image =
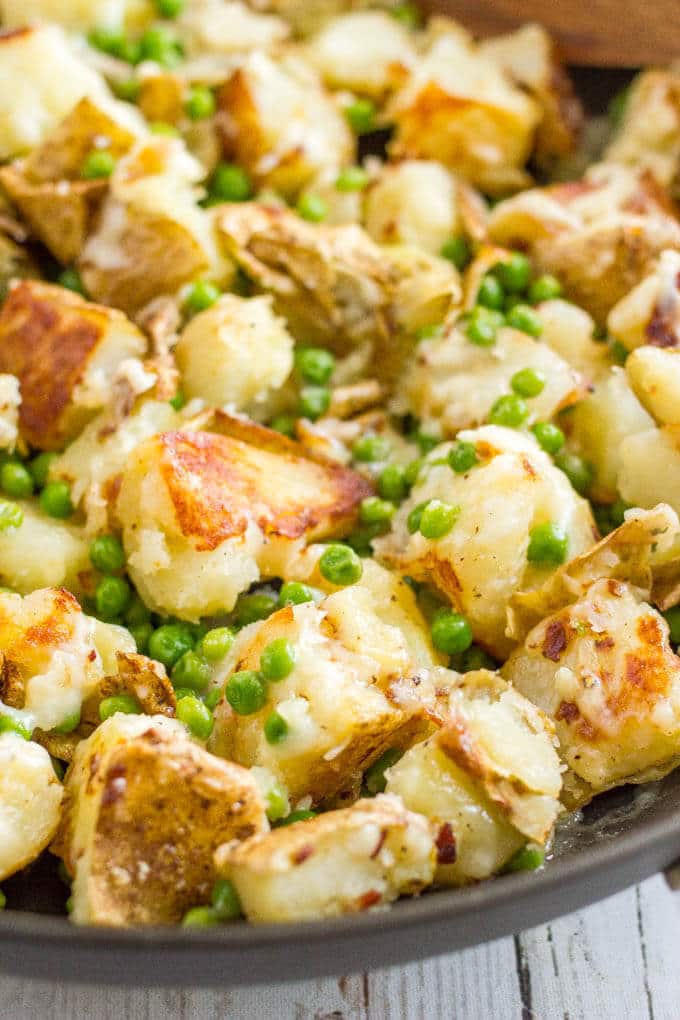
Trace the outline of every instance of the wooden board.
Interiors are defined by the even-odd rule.
[[[555,0],[547,3],[542,0],[425,0],[422,5],[426,11],[452,15],[479,35],[492,35],[507,31],[527,21],[539,21],[553,34],[568,62],[576,65],[629,67],[667,62],[680,59],[680,0],[650,0],[646,3],[639,0]]]

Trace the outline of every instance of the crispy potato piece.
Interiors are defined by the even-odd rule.
[[[310,821],[301,822],[249,839],[235,847],[225,846],[216,851],[216,865],[219,872],[234,883],[249,921],[256,923],[301,921],[364,911],[394,901],[401,895],[415,895],[432,882],[436,850],[432,829],[423,817],[406,810],[398,798],[380,794],[376,799],[359,801],[349,808],[326,813]]]
[[[187,398],[199,397],[212,405],[229,405],[240,411],[255,413],[264,406],[271,391],[280,389],[293,368],[293,341],[283,321],[273,313],[270,296],[263,296],[246,299],[226,293],[210,308],[194,317],[183,330],[175,350],[175,355],[182,378],[182,389]]]
[[[272,188],[287,197],[294,197],[309,180],[325,168],[341,166],[351,161],[354,147],[352,135],[346,121],[332,97],[325,90],[311,67],[291,54],[275,62],[265,52],[257,51],[244,58],[233,71],[218,93],[221,126],[226,153],[247,170],[258,185]]]
[[[667,195],[649,174],[613,164],[598,164],[590,168],[582,180],[530,190],[498,204],[489,216],[489,234],[496,243],[528,249],[539,271],[555,273],[563,283],[569,297],[588,311],[600,322],[604,322],[611,308],[647,275],[654,260],[665,248],[680,250],[680,225]]]
[[[124,359],[144,355],[147,343],[142,333],[119,311],[92,304],[71,291],[36,281],[23,281],[12,289],[0,312],[0,371],[14,374],[19,380],[22,398],[19,414],[20,436],[34,447],[46,450],[59,449],[79,432],[96,411],[104,406],[110,393],[110,376]]]
[[[267,829],[263,800],[254,779],[243,768],[215,757],[191,741],[182,725],[163,716],[134,716],[115,714],[79,746],[66,780],[67,804],[61,833],[56,848],[74,877],[72,919],[79,924],[105,924],[120,927],[178,922],[188,907],[207,900],[214,880],[213,854],[219,845],[246,838]]]
[[[306,58],[319,72],[328,86],[335,89],[345,89],[380,99],[403,83],[416,61],[417,55],[413,35],[394,18],[381,11],[356,11],[339,16],[327,24],[309,40],[304,52]]]
[[[439,699],[440,727],[428,740],[413,747],[387,772],[387,791],[399,795],[409,809],[423,813],[437,825],[442,846],[435,879],[442,884],[458,884],[491,876],[528,839],[542,844],[548,840],[560,810],[561,766],[555,747],[555,728],[549,719],[496,674],[483,670],[460,675],[439,668],[429,680]]]
[[[254,50],[261,51],[273,48],[287,39],[291,31],[285,21],[275,16],[263,14],[253,10],[245,3],[220,0],[193,0],[177,21],[184,45],[190,57],[202,58],[207,54],[230,55]]]
[[[608,316],[607,325],[609,332],[630,350],[645,344],[662,348],[675,348],[680,346],[680,253],[671,250],[662,252],[650,275],[646,277],[614,306]]]
[[[0,735],[0,881],[4,879],[36,859],[53,838],[59,823],[63,789],[57,778],[48,753],[36,743],[26,740],[14,733],[5,732]]]
[[[502,669],[502,674],[555,721],[563,758],[571,770],[588,786],[590,795],[626,782],[642,783],[663,776],[678,764],[680,757],[680,661],[670,648],[667,623],[629,584],[606,577],[593,583],[576,602],[544,620],[527,635],[524,645],[512,654]]]
[[[674,197],[678,197],[680,184],[680,71],[676,68],[664,70],[648,70],[638,75],[629,92],[621,125],[604,155],[607,160],[650,171],[659,182],[670,190]]]
[[[558,411],[574,404],[586,394],[585,381],[545,343],[539,343],[525,333],[509,328],[501,328],[493,348],[483,348],[471,343],[463,330],[452,320],[443,335],[419,343],[411,361],[404,371],[395,399],[397,406],[416,415],[425,431],[431,430],[446,437],[454,436],[460,429],[474,427],[484,423],[495,400],[510,391],[510,379],[520,369],[531,368],[542,374],[546,381],[543,391],[530,401],[531,421],[551,419]]]
[[[366,561],[363,581],[326,597],[317,607],[312,603],[281,609],[266,621],[243,631],[215,675],[215,685],[222,685],[235,670],[258,669],[262,651],[271,641],[285,636],[296,651],[295,667],[286,679],[269,686],[267,704],[254,715],[238,716],[224,699],[218,706],[211,746],[217,753],[249,766],[265,768],[287,791],[293,803],[308,796],[314,804],[327,802],[355,785],[355,780],[389,747],[407,747],[429,729],[428,716],[418,698],[421,673],[438,662],[414,596],[405,583]],[[288,722],[289,735],[278,744],[270,744],[265,737],[262,724],[274,709]]]
[[[91,569],[88,552],[89,542],[87,536],[81,527],[48,516],[33,502],[22,502],[23,520],[20,526],[0,532],[0,583],[24,594],[29,594],[38,588],[64,586],[76,592],[83,591],[82,581]]]
[[[414,244],[433,254],[439,254],[444,242],[460,230],[459,189],[453,175],[438,162],[423,160],[405,160],[394,165],[386,164],[367,189],[364,201],[363,220],[367,233],[379,244]]]
[[[360,501],[371,492],[371,486],[355,473],[332,462],[311,459],[299,445],[271,431],[245,421],[240,424],[241,438],[199,431],[167,432],[141,443],[129,459],[123,474],[117,510],[121,521],[130,572],[146,602],[156,608],[190,619],[232,609],[238,594],[260,577],[280,575],[281,556],[313,539],[340,534],[354,522]],[[239,431],[239,422],[234,418],[232,431]]]
[[[98,701],[120,693],[127,693],[136,698],[143,712],[148,715],[160,715],[172,718],[175,714],[176,702],[175,691],[162,664],[143,655],[127,652],[116,652],[117,668],[115,674],[104,677],[98,688]]]
[[[497,426],[486,426],[476,430],[460,432],[460,439],[474,444],[479,464],[464,474],[456,474],[445,461],[450,444],[442,444],[429,454],[409,497],[394,516],[391,532],[372,543],[377,558],[420,580],[429,581],[468,618],[477,641],[499,658],[507,655],[513,644],[506,636],[506,606],[513,592],[543,584],[547,569],[528,564],[527,557],[530,530],[536,525],[550,520],[568,536],[568,557],[576,556],[594,544],[596,532],[588,503],[574,492],[565,476],[529,436]],[[417,531],[411,535],[406,521],[413,508],[435,498],[461,509],[450,533],[437,540],[427,539]]]
[[[410,77],[388,105],[385,117],[396,125],[396,137],[390,148],[394,155],[438,160],[487,192],[501,194],[526,185],[529,180],[524,165],[532,149],[535,130],[540,120],[539,105],[515,85],[492,60],[487,57],[460,26],[443,18],[431,21],[431,43],[424,57],[417,62]]]

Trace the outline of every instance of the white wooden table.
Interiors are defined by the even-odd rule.
[[[475,949],[402,968],[341,978],[231,991],[191,989],[173,991],[79,987],[0,978],[0,1019],[5,1020],[202,1020],[452,1020],[677,1020],[680,1016],[680,908],[659,876],[593,907],[534,930]]]

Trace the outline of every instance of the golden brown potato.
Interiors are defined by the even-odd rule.
[[[190,740],[181,724],[161,716],[122,715],[118,713],[102,724],[89,739],[79,745],[66,780],[67,804],[57,849],[73,877],[73,920],[79,924],[105,924],[120,927],[178,922],[189,907],[208,899],[214,879],[213,855],[218,846],[265,831],[267,825],[263,801],[256,783],[246,770],[213,756]]]
[[[651,171],[656,179],[677,198],[680,185],[680,73],[677,68],[665,70],[649,70],[637,76],[627,97],[622,122],[612,142],[605,151],[605,158],[610,161]]]
[[[248,920],[256,923],[301,921],[365,911],[394,901],[401,895],[415,895],[432,882],[436,852],[432,828],[422,816],[405,810],[399,798],[383,795],[371,800],[362,800],[343,810],[331,811],[309,821],[300,822],[249,839],[234,847],[226,846],[217,850],[216,863],[219,872],[234,883]]]
[[[501,194],[525,185],[529,180],[524,165],[532,149],[535,130],[540,120],[539,105],[512,82],[492,59],[488,58],[460,26],[442,18],[431,23],[431,43],[427,52],[415,65],[412,74],[387,107],[386,117],[396,125],[396,136],[391,148],[394,155],[438,160],[487,192]]]
[[[524,645],[510,656],[501,673],[555,721],[563,758],[572,772],[586,784],[590,795],[622,783],[647,781],[663,776],[678,764],[680,757],[680,661],[670,648],[667,623],[650,605],[641,600],[634,587],[610,578],[597,579],[575,603],[546,618],[527,635]]]
[[[123,693],[133,696],[139,704],[142,712],[147,715],[160,715],[172,718],[175,714],[176,702],[175,691],[162,664],[145,656],[131,652],[117,651],[116,656],[116,673],[105,676],[98,687],[94,701],[98,704],[103,699]],[[98,725],[100,720],[98,714],[93,720]],[[94,702],[90,707],[95,708]]]
[[[27,250],[0,230],[0,301],[4,301],[12,282],[18,279],[35,278],[40,276],[37,264]]]
[[[477,641],[499,658],[507,655],[513,643],[506,636],[506,606],[513,592],[543,584],[547,567],[530,565],[526,556],[532,527],[551,520],[568,538],[568,554],[570,558],[588,549],[595,541],[596,532],[588,503],[574,492],[565,476],[529,435],[496,426],[485,426],[473,431],[460,432],[459,438],[474,445],[479,463],[464,474],[456,474],[445,460],[451,444],[443,443],[429,454],[410,495],[394,516],[390,533],[372,542],[377,558],[420,580],[433,584],[455,606],[467,616]],[[450,532],[437,540],[425,538],[419,531],[411,533],[406,520],[415,508],[436,498],[460,510]]]
[[[645,344],[663,348],[675,348],[680,346],[680,253],[671,250],[662,252],[651,273],[647,276],[612,308],[607,320],[608,331],[629,350]]]
[[[0,881],[29,864],[45,849],[52,839],[59,823],[63,789],[56,775],[48,753],[34,742],[25,740],[15,733],[3,732],[0,736]]]
[[[405,160],[394,165],[386,164],[368,187],[364,201],[363,220],[367,233],[379,244],[409,244],[416,245],[433,254],[439,254],[444,242],[460,231],[460,212],[459,189],[454,177],[445,167],[435,161],[419,160]]]
[[[22,399],[19,414],[20,436],[38,449],[53,450],[62,448],[107,401],[110,391],[111,375],[123,359],[142,356],[146,349],[146,341],[142,333],[119,311],[92,304],[69,290],[35,281],[23,281],[12,289],[0,312],[0,371],[14,374],[19,380]]]
[[[351,527],[361,501],[372,487],[355,473],[332,462],[311,459],[299,445],[277,434],[245,421],[240,424],[241,438],[199,431],[167,432],[142,442],[131,455],[124,469],[117,510],[121,521],[130,572],[146,602],[158,609],[190,619],[232,609],[238,594],[261,576],[280,576],[281,558],[313,539],[336,535]],[[235,419],[232,431],[239,432],[239,423]]]

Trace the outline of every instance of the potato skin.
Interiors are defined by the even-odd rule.
[[[120,927],[178,922],[189,907],[208,900],[214,879],[213,854],[218,845],[242,839],[267,829],[264,803],[254,780],[245,769],[212,756],[189,739],[182,725],[162,716],[122,716],[118,713],[101,725],[89,739],[80,744],[66,779],[67,805],[62,829],[56,847],[74,878],[72,919],[79,924],[96,924]]]

